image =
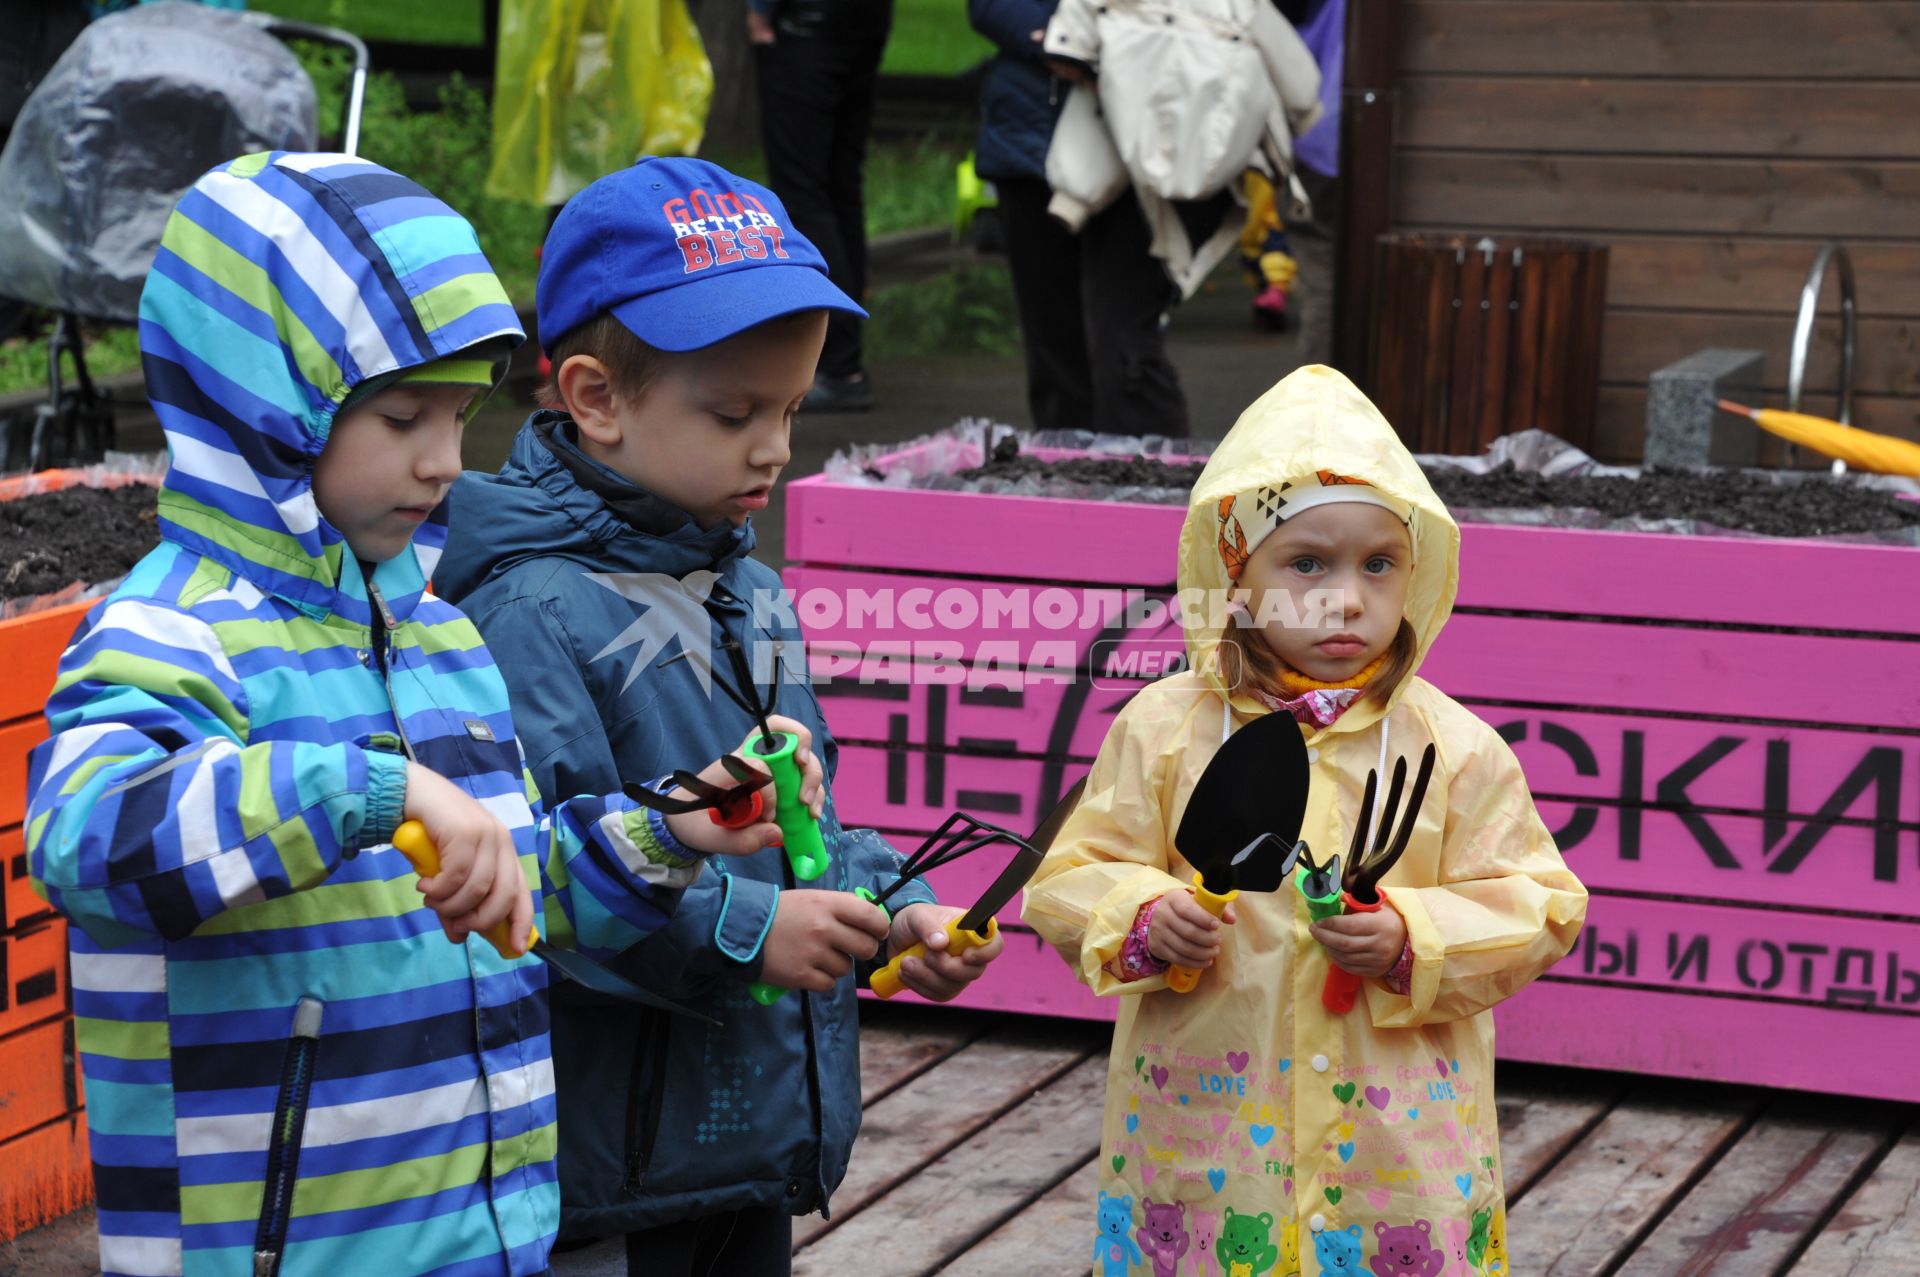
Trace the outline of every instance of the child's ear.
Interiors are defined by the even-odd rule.
[[[621,443],[617,394],[609,370],[600,360],[589,355],[575,355],[566,359],[554,374],[554,384],[581,434],[596,443],[609,448]]]

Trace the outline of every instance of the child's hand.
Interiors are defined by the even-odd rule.
[[[705,810],[666,816],[665,821],[674,838],[688,848],[713,854],[747,855],[783,842],[783,836],[773,817],[775,807],[772,780],[762,787],[766,818],[745,828],[729,830],[715,824]],[[769,717],[769,727],[778,732],[788,732],[800,738],[793,758],[801,770],[802,783],[800,797],[817,820],[824,812],[824,788],[822,767],[811,749],[811,732],[801,723],[778,715]],[[724,788],[736,783],[718,759],[699,772],[701,778]],[[765,773],[766,765],[757,759],[752,747],[761,737],[755,730],[735,753]],[[669,792],[671,797],[691,798],[687,791],[677,788]]]
[[[797,720],[774,714],[767,721],[772,730],[798,736],[798,743],[794,756],[795,763],[801,768],[802,780],[800,797],[817,821],[823,816],[825,801],[824,774],[820,763],[811,750],[812,738],[811,731]],[[736,753],[765,770],[765,765],[757,760],[753,745],[760,739],[758,731],[750,734]],[[768,792],[766,796],[771,808],[772,793]]]
[[[1148,953],[1157,960],[1196,970],[1203,970],[1212,964],[1220,952],[1222,940],[1220,932],[1222,925],[1231,925],[1236,919],[1234,905],[1228,904],[1219,918],[1214,917],[1195,900],[1190,890],[1181,890],[1162,896],[1148,926]]]
[[[424,825],[440,859],[440,873],[417,884],[427,906],[436,912],[448,939],[462,944],[470,933],[484,933],[504,920],[515,952],[525,952],[533,920],[533,902],[510,831],[485,807],[441,775],[417,763],[409,763],[403,815]]]
[[[1343,914],[1312,925],[1311,934],[1325,949],[1334,965],[1364,979],[1384,976],[1398,963],[1407,941],[1407,931],[1404,921],[1395,909],[1389,904],[1375,912]]]
[[[845,891],[797,889],[781,892],[763,950],[762,981],[784,988],[826,993],[851,972],[855,961],[873,958],[889,931],[884,913],[868,901]]]
[[[956,955],[946,952],[951,940],[946,930],[947,924],[963,915],[964,910],[921,902],[907,906],[893,917],[887,956],[891,957],[919,943],[926,946],[926,958],[909,958],[900,965],[900,983],[927,1000],[944,1002],[952,999],[979,976],[1005,945],[997,930],[989,942]]]

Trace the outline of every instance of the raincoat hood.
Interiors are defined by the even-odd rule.
[[[1414,572],[1405,610],[1419,640],[1415,673],[1451,612],[1458,586],[1459,529],[1414,459],[1382,414],[1344,375],[1328,367],[1313,364],[1291,373],[1247,408],[1213,453],[1192,491],[1178,550],[1178,587],[1210,600],[1232,586],[1218,549],[1221,501],[1261,486],[1280,488],[1325,471],[1360,480],[1411,507]],[[1204,624],[1189,631],[1187,644],[1190,666],[1244,715],[1266,713],[1265,707],[1246,693],[1230,695],[1220,681],[1216,656],[1222,629]],[[1389,710],[1363,698],[1329,730],[1352,731],[1369,726]],[[1411,672],[1393,695],[1397,704],[1411,681]]]
[[[141,297],[139,335],[148,392],[166,435],[171,460],[159,507],[162,537],[214,560],[317,619],[336,613],[358,624],[369,621],[364,584],[341,535],[318,510],[312,491],[312,472],[343,399],[368,380],[445,358],[484,341],[525,339],[515,313],[466,219],[407,178],[348,155],[272,152],[240,157],[206,174],[182,197],[169,221]],[[425,588],[446,539],[445,502],[414,535],[410,548],[377,568],[375,577],[396,615],[407,616]]]

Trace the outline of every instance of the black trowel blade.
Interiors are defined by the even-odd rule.
[[[1223,743],[1197,781],[1176,834],[1175,847],[1202,876],[1209,889],[1273,890],[1283,885],[1285,874],[1276,867],[1289,856],[1305,816],[1311,773],[1300,725],[1288,714],[1275,711],[1240,728]],[[1276,843],[1256,851],[1236,870],[1230,862],[1261,834],[1271,834]]]

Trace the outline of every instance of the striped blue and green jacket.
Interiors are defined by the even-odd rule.
[[[162,542],[80,626],[47,706],[52,735],[31,757],[28,839],[35,885],[72,920],[72,978],[99,1204],[102,1266],[108,1275],[472,1277],[544,1273],[557,1224],[554,1105],[543,964],[500,959],[483,940],[452,946],[420,899],[409,864],[387,844],[404,802],[404,746],[487,805],[514,833],[548,938],[610,956],[654,931],[696,869],[625,797],[572,798],[544,808],[524,768],[502,677],[473,626],[425,588],[445,536],[444,506],[401,555],[364,573],[315,504],[310,475],[340,401],[362,381],[523,334],[467,222],[411,181],[349,156],[281,154],[246,156],[204,176],[178,203],[144,290],[139,328],[148,388],[169,440],[170,468],[159,502]],[[370,597],[392,618],[375,627]]]

